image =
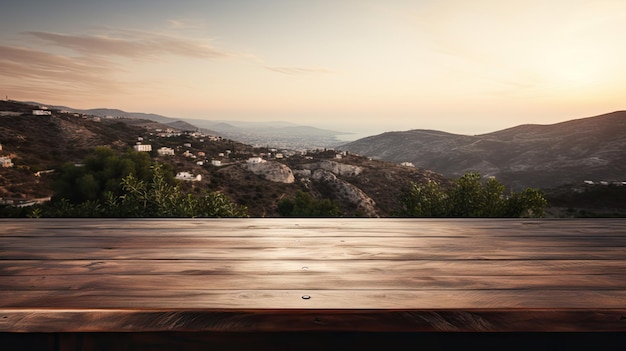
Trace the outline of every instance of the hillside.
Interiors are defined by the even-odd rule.
[[[65,106],[47,105],[35,102],[26,102],[31,105],[46,105],[49,109],[102,117],[148,120],[168,125],[175,128],[185,130],[202,130],[203,132],[251,145],[262,146],[271,145],[275,147],[295,149],[310,149],[332,147],[341,144],[335,136],[349,133],[329,130],[282,121],[258,122],[211,120],[171,117],[151,113],[127,112],[122,110],[107,108],[85,109],[77,109]]]
[[[44,176],[36,176],[35,172],[56,169],[66,162],[80,163],[89,152],[99,145],[107,145],[120,150],[130,148],[144,129],[115,120],[98,122],[86,116],[50,110],[50,115],[33,116],[32,111],[39,106],[7,101],[0,101],[0,142],[2,149],[0,156],[11,157],[14,167],[0,168],[0,198],[40,198],[52,195],[52,176],[48,173]]]
[[[148,120],[122,117],[108,119],[95,116],[51,109],[49,115],[36,116],[31,112],[39,106],[4,101],[0,103],[0,156],[10,157],[15,166],[0,168],[0,199],[28,199],[50,197],[53,193],[53,183],[58,169],[66,162],[79,163],[98,145],[107,145],[121,153],[138,143],[152,145],[151,156],[159,162],[170,164],[176,172],[187,172],[201,177],[200,181],[180,183],[184,190],[193,193],[200,193],[205,190],[222,192],[235,202],[248,207],[250,215],[254,217],[278,217],[277,204],[281,199],[294,197],[298,190],[304,190],[319,199],[326,198],[336,202],[345,216],[383,217],[391,215],[397,208],[399,194],[410,181],[421,182],[432,180],[442,183],[448,182],[441,175],[433,172],[331,151],[313,151],[305,153],[269,148],[255,148],[249,145],[197,131],[186,132],[172,127],[172,123],[165,124]],[[155,151],[163,147],[171,149],[175,155],[161,156]],[[256,164],[249,162],[250,157],[257,157],[264,162]],[[187,123],[174,124],[186,129]],[[36,173],[42,170],[53,172]]]
[[[428,130],[415,130],[400,132],[391,132],[365,138],[340,146],[344,150],[394,163],[411,162],[417,167],[434,170],[450,178],[456,178],[469,171],[479,172],[484,176],[494,176],[500,181],[515,190],[531,187],[548,189],[565,184],[581,184],[586,180],[597,181],[624,181],[626,176],[626,110],[549,125],[523,125],[491,133],[473,136],[460,135]]]

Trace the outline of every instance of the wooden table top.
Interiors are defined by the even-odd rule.
[[[626,219],[363,219],[252,219],[0,219],[0,332],[92,332],[191,331],[230,332],[321,331],[394,332],[447,331],[626,331]]]

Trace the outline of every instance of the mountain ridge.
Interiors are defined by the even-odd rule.
[[[493,176],[516,190],[528,187],[550,188],[569,183],[581,183],[585,180],[622,180],[626,173],[626,118],[626,111],[615,111],[609,113],[551,124],[525,124],[493,132],[473,136],[418,129],[400,132],[389,132],[361,139],[338,146],[348,151],[394,163],[410,162],[418,167],[432,170],[454,179],[470,171],[480,172],[483,176]]]
[[[331,130],[284,121],[253,122],[245,121],[208,120],[177,117],[169,117],[153,113],[133,112],[128,112],[118,109],[105,108],[83,109],[78,109],[65,106],[44,104],[37,102],[23,102],[27,104],[42,106],[52,109],[103,117],[124,118],[145,119],[174,126],[177,122],[181,121],[193,126],[193,130],[203,130],[212,134],[244,143],[257,146],[265,145],[272,143],[278,147],[297,149],[309,149],[333,147],[341,143],[335,136],[351,133]]]

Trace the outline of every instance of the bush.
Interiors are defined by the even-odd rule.
[[[329,199],[323,199],[319,200],[315,199],[308,193],[298,190],[294,199],[283,199],[278,202],[278,212],[280,216],[285,217],[339,217],[341,214],[339,207],[335,202]]]
[[[435,182],[430,182],[420,185],[413,183],[402,194],[400,198],[401,209],[397,212],[399,217],[506,217],[510,218],[519,217],[543,217],[547,202],[540,191],[529,188],[520,193],[505,194],[505,186],[492,178],[483,183],[479,173],[467,173],[453,183],[452,187],[445,189]]]
[[[145,164],[141,156],[134,154],[129,157],[123,157],[114,162],[115,157],[105,151],[100,154],[110,156],[92,158],[87,172],[70,167],[67,178],[76,180],[73,202],[63,196],[55,195],[55,200],[47,206],[34,208],[28,216],[35,217],[194,217],[248,217],[247,208],[233,203],[223,194],[214,192],[203,192],[196,195],[183,192],[176,181],[172,177],[170,171],[166,171],[163,165],[157,163],[142,169]],[[129,173],[115,184],[116,178],[120,173]],[[99,170],[113,178],[107,178],[92,171]],[[126,167],[123,171],[111,167],[111,165]],[[152,176],[146,180],[148,175]]]

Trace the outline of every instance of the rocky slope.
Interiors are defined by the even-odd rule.
[[[257,175],[261,175],[267,180],[273,182],[292,184],[295,180],[292,170],[284,164],[273,161],[269,162],[257,163],[252,164],[250,163],[241,163],[241,166],[245,169]]]

